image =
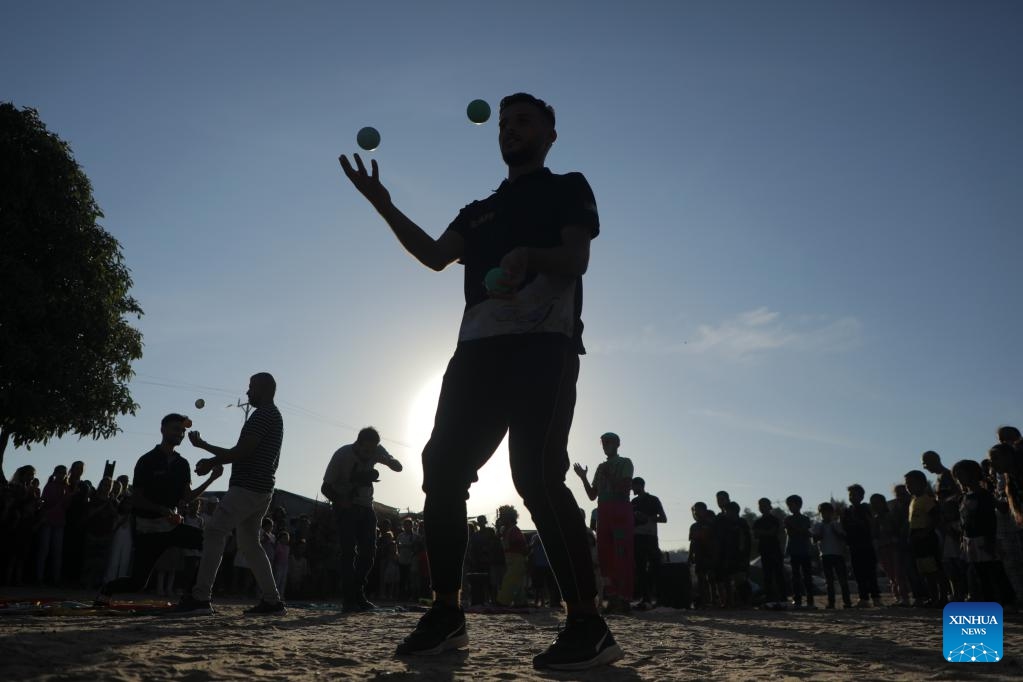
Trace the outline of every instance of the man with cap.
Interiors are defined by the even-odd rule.
[[[190,464],[176,451],[192,422],[186,415],[171,413],[161,419],[161,443],[138,459],[134,471],[134,490],[131,499],[134,557],[133,555],[131,576],[117,578],[103,585],[95,601],[97,607],[109,606],[114,594],[142,591],[148,583],[153,569],[163,552],[169,548],[202,549],[204,536],[201,530],[183,523],[178,505],[198,499],[223,472],[221,465],[208,469],[209,478],[195,490],[191,489]]]
[[[607,460],[598,465],[591,485],[587,477],[588,469],[576,463],[573,469],[583,482],[587,496],[592,500],[597,500],[597,532],[598,556],[607,604],[606,613],[623,613],[629,611],[633,589],[634,571],[634,516],[630,499],[633,477],[633,466],[632,461],[617,454],[621,441],[617,434],[609,432],[601,436],[601,444]]]

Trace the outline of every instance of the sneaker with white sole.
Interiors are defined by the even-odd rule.
[[[407,636],[397,647],[396,655],[436,655],[448,650],[461,648],[468,645],[468,638],[465,625],[465,615],[461,608],[435,603],[420,619],[414,631]]]
[[[544,669],[577,671],[611,663],[623,657],[624,653],[617,644],[604,619],[598,615],[573,616],[567,620],[564,628],[560,630],[556,638],[546,651],[533,658],[534,668]]]

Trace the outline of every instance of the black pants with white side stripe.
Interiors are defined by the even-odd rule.
[[[584,516],[564,480],[569,467],[567,443],[575,406],[579,359],[571,339],[558,334],[522,334],[460,342],[445,372],[432,435],[423,452],[424,525],[433,589],[439,593],[454,593],[460,588],[467,541],[466,500],[479,471],[508,433],[511,470],[514,484],[531,514],[566,602],[592,601],[597,593]]]

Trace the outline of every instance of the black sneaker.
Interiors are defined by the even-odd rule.
[[[190,594],[186,594],[181,597],[179,603],[173,608],[168,611],[173,614],[190,615],[213,615],[215,613],[210,601],[203,601],[197,600]]]
[[[354,613],[371,611],[377,608],[376,604],[370,601],[363,596],[356,599],[344,601],[342,608],[342,613]]]
[[[593,615],[570,618],[555,640],[546,651],[534,657],[533,664],[535,668],[576,671],[611,663],[623,657],[623,652],[616,642],[602,617]]]
[[[407,636],[397,647],[396,655],[436,655],[448,650],[461,648],[468,645],[468,637],[466,633],[464,611],[460,608],[436,604],[423,615],[414,631]]]
[[[279,601],[274,603],[261,599],[258,604],[244,611],[246,615],[283,615],[287,613],[286,607],[283,601]]]

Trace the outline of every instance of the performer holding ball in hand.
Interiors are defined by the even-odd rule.
[[[198,431],[189,432],[189,440],[194,446],[205,450],[215,456],[198,461],[194,469],[199,476],[224,464],[233,464],[228,489],[205,528],[205,540],[195,585],[191,593],[184,595],[176,610],[180,613],[212,614],[211,595],[213,584],[222,559],[228,536],[236,528],[238,551],[252,570],[261,594],[261,602],[246,611],[247,614],[274,614],[286,612],[276,586],[269,561],[258,541],[262,522],[269,507],[273,493],[283,437],[283,419],[274,402],[276,382],[268,372],[251,376],[247,395],[249,405],[255,408],[243,427],[237,444],[231,448],[218,447],[205,442]]]
[[[532,660],[537,668],[578,670],[612,662],[623,655],[596,608],[596,587],[586,528],[565,478],[569,465],[567,442],[575,404],[582,339],[582,277],[588,267],[590,242],[600,232],[595,201],[587,181],[580,173],[554,174],[543,165],[556,137],[554,109],[525,92],[504,97],[499,106],[499,146],[509,174],[494,193],[465,207],[441,236],[435,240],[392,204],[374,159],[368,172],[357,153],[354,166],[344,154],[339,159],[346,176],[387,222],[401,244],[422,264],[438,272],[457,260],[464,265],[464,311],[457,345],[444,377],[432,435],[423,452],[424,527],[435,602],[397,649],[399,655],[430,655],[469,644],[459,593],[467,541],[466,501],[471,483],[508,432],[513,481],[533,519],[567,604],[567,624],[547,650]],[[490,270],[500,267],[504,275],[485,281]]]
[[[211,475],[198,489],[191,491],[191,476],[189,464],[175,449],[183,440],[191,421],[184,415],[173,413],[165,416],[161,421],[161,443],[139,459],[135,466],[131,501],[133,520],[133,549],[132,571],[130,576],[116,579],[103,585],[95,602],[96,606],[108,606],[114,594],[143,591],[148,582],[155,564],[166,549],[174,547],[186,549],[202,549],[204,535],[200,529],[183,524],[177,505],[182,502],[190,502],[202,495],[212,482],[222,475],[223,469],[219,465],[205,470]]]

